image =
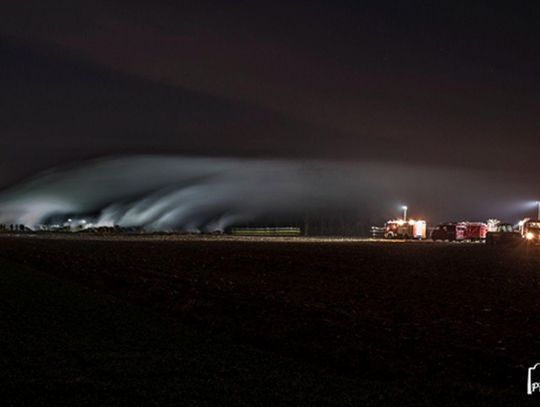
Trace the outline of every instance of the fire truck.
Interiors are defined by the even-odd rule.
[[[465,226],[465,240],[474,241],[485,241],[488,230],[488,224],[481,222],[462,222]]]
[[[520,231],[522,237],[531,242],[538,243],[540,242],[540,220],[537,220],[526,218],[518,223],[519,229],[519,233]]]
[[[481,222],[451,222],[440,224],[432,231],[431,238],[435,241],[439,240],[454,241],[481,241],[485,240],[488,230],[488,225]]]
[[[422,220],[416,220],[412,219],[408,220],[399,219],[397,220],[391,220],[385,223],[385,230],[384,237],[388,239],[416,239],[420,240],[426,238],[426,234],[427,228],[426,221]]]

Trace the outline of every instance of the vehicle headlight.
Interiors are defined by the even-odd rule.
[[[527,240],[531,240],[535,237],[533,233],[531,232],[527,232],[526,234],[526,238]]]

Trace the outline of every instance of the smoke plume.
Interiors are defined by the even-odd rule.
[[[136,227],[151,231],[173,231],[207,232],[220,231],[234,225],[300,223],[309,219],[336,218],[365,225],[399,215],[399,204],[408,203],[411,215],[439,221],[459,217],[482,219],[516,214],[511,209],[515,198],[529,194],[522,179],[512,174],[493,178],[493,174],[449,169],[435,171],[420,167],[415,168],[377,163],[339,163],[310,161],[201,158],[166,156],[132,156],[91,161],[78,166],[53,170],[43,173],[0,194],[0,223],[8,224],[15,223],[34,228],[41,224],[70,222],[93,226],[109,226]]]

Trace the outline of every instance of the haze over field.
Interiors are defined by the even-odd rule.
[[[411,208],[410,216],[427,218],[431,222],[446,220],[445,214],[452,213],[456,218],[486,220],[489,216],[516,219],[527,214],[527,210],[516,197],[528,195],[527,181],[513,174],[496,176],[478,171],[464,175],[462,171],[450,169],[430,171],[420,166],[393,165],[371,162],[361,164],[324,161],[269,160],[145,155],[99,159],[75,166],[54,169],[40,174],[7,190],[0,194],[0,223],[17,223],[33,227],[45,223],[62,223],[70,219],[75,223],[83,221],[89,226],[108,226],[139,227],[152,231],[175,230],[197,232],[221,231],[230,226],[250,224],[304,223],[307,219],[313,220],[341,218],[349,220],[361,230],[371,224],[379,223],[398,214],[400,203],[407,203]],[[450,183],[441,183],[444,178]]]

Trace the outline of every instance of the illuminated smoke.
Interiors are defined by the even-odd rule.
[[[354,206],[353,201],[346,202],[342,192],[346,190],[342,184],[338,189],[335,176],[335,165],[320,163],[297,163],[290,161],[193,158],[153,156],[137,156],[131,157],[97,160],[75,168],[53,171],[40,175],[29,181],[0,195],[0,223],[21,223],[33,228],[42,223],[65,222],[68,217],[75,222],[83,218],[89,219],[88,226],[105,226],[140,227],[150,231],[167,230],[180,230],[194,232],[222,231],[229,226],[271,219],[275,221],[301,219],[308,213],[322,212]],[[357,180],[350,179],[349,192],[355,189]],[[344,167],[340,172],[347,173]]]
[[[522,216],[511,209],[517,198],[531,195],[526,186],[531,184],[523,176],[487,173],[450,169],[442,170],[377,163],[340,163],[308,161],[198,158],[166,156],[135,156],[91,161],[79,166],[46,172],[0,194],[0,224],[24,224],[32,228],[44,223],[62,224],[71,218],[73,224],[82,224],[83,218],[88,226],[116,226],[142,228],[149,231],[173,231],[207,232],[220,231],[233,225],[254,224],[300,223],[308,218],[345,216],[348,221],[366,224],[383,221],[400,214],[400,204],[407,203],[411,209],[410,216],[420,216],[431,221],[455,219],[484,220],[490,217]]]

